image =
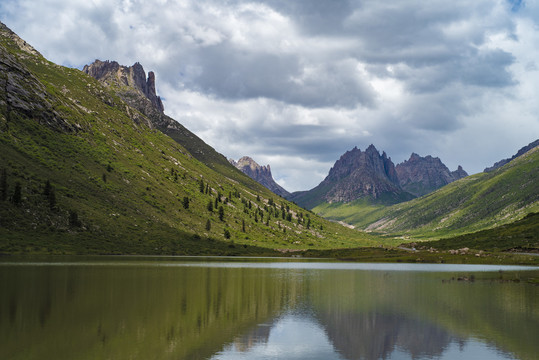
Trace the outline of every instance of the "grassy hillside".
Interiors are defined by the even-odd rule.
[[[217,172],[194,157],[187,149],[159,131],[148,126],[143,115],[123,102],[113,90],[77,70],[55,65],[26,47],[8,30],[0,26],[0,53],[2,75],[0,79],[0,237],[0,253],[29,252],[86,253],[149,253],[188,254],[263,253],[271,249],[331,248],[381,244],[378,239],[325,220],[276,196],[232,167]],[[232,176],[223,176],[228,170]]]
[[[509,250],[521,252],[539,252],[539,213],[530,213],[524,218],[513,223],[500,226],[495,228],[463,235],[457,237],[422,243],[421,246],[426,248],[433,247],[437,249],[454,249],[467,247],[473,249],[487,249],[497,251],[509,251]]]
[[[389,207],[384,207],[362,202],[343,204],[323,204],[313,209],[314,212],[331,219],[340,220],[371,231],[411,236],[421,238],[435,238],[452,236],[487,229],[519,220],[529,213],[539,211],[539,148],[535,148],[496,171],[478,174],[461,179],[423,197]]]

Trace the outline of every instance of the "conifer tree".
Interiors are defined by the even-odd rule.
[[[199,184],[199,191],[202,193],[204,193],[204,182],[201,178]]]
[[[49,204],[49,208],[52,210],[56,209],[56,201],[55,188],[51,186],[48,197]]]
[[[183,196],[182,204],[184,208],[184,209],[188,209],[189,207],[189,199],[186,195],[184,198]]]
[[[44,196],[48,197],[50,193],[52,185],[51,187],[51,185],[50,180],[47,180],[44,187],[43,194]]]
[[[8,186],[7,185],[7,172],[5,168],[3,169],[2,170],[0,180],[0,200],[2,201],[6,201],[7,199]]]
[[[207,219],[206,225],[205,227],[207,231],[210,231],[211,229],[211,223],[210,219]]]
[[[20,205],[20,204],[22,200],[22,190],[20,182],[16,182],[14,192],[12,198],[12,202],[16,205]]]
[[[211,212],[213,211],[213,201],[211,199],[208,201],[207,210]]]
[[[81,223],[78,217],[78,213],[75,211],[70,211],[69,214],[69,223],[71,227],[80,227],[81,225]]]
[[[219,206],[218,213],[220,222],[221,221],[223,221],[224,215],[224,210],[223,206]]]
[[[242,219],[242,232],[246,233],[245,232],[245,221],[246,220]]]

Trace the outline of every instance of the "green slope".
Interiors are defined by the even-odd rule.
[[[423,197],[389,207],[376,206],[365,203],[333,204],[322,204],[312,210],[326,217],[346,222],[370,231],[404,235],[422,238],[447,237],[490,228],[513,222],[539,209],[539,151],[536,147],[503,167],[489,173],[478,174],[461,179]]]
[[[0,24],[0,152],[0,194],[5,194],[0,201],[0,252],[119,253],[214,254],[237,253],[262,253],[268,249],[332,248],[380,244],[377,238],[327,221],[276,196],[232,167],[213,163],[218,172],[201,162],[184,147],[158,130],[150,128],[141,113],[130,107],[111,89],[79,71],[55,65],[31,49],[6,28]],[[45,194],[47,181],[51,184],[52,190]]]
[[[496,251],[507,251],[512,250],[520,252],[539,252],[539,213],[531,213],[522,219],[515,222],[490,229],[467,234],[452,238],[448,238],[436,241],[425,242],[420,245],[425,248],[434,247],[437,249],[457,249],[467,247],[473,249],[486,249]]]

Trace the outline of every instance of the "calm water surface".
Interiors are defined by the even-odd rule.
[[[527,282],[529,278],[539,278],[539,268],[447,265],[365,264],[339,262],[197,258],[152,258],[130,257],[60,258],[23,259],[5,258],[0,260],[0,359],[368,359],[539,359],[539,287]]]

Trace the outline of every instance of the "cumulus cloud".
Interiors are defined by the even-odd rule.
[[[269,163],[277,180],[289,190],[306,190],[318,184],[341,154],[355,146],[365,149],[371,142],[398,162],[407,159],[411,152],[440,157],[451,169],[459,164],[472,173],[511,155],[539,135],[538,107],[539,9],[536,1],[497,0],[415,1],[384,2],[376,0],[350,1],[317,0],[307,1],[270,0],[260,1],[239,0],[229,1],[104,0],[84,1],[52,0],[4,0],[0,5],[0,19],[50,59],[58,63],[80,68],[96,58],[114,60],[129,66],[137,61],[156,73],[158,93],[165,99],[165,111],[228,157],[251,156],[263,164]]]

